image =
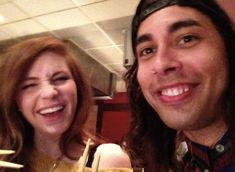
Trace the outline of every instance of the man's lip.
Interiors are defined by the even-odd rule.
[[[180,98],[184,98],[181,96],[184,96],[190,93],[193,88],[197,85],[199,84],[191,83],[177,83],[173,84],[167,85],[161,87],[157,90],[157,94],[161,97],[166,99],[164,100],[168,100],[169,97],[170,98],[172,98],[173,102],[174,98],[178,98],[174,100],[178,100]],[[169,99],[170,100],[171,100],[171,99]]]
[[[175,85],[171,85],[165,86],[158,90],[158,93],[162,95],[167,95],[171,96],[169,95],[175,96],[173,95],[181,94],[181,93],[189,91],[189,89],[193,86],[190,84],[173,84]]]
[[[176,82],[178,83],[163,84],[158,84],[160,85],[157,89],[158,92],[160,92],[165,89],[169,89],[172,88],[185,86],[192,87],[199,84],[195,83],[196,82]]]

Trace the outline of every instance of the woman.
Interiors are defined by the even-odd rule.
[[[86,122],[89,111],[92,104],[90,88],[80,69],[77,59],[70,53],[66,44],[59,40],[51,37],[40,37],[23,41],[12,47],[8,50],[3,59],[1,66],[1,96],[0,100],[1,104],[0,139],[0,147],[6,149],[12,149],[16,151],[15,157],[4,157],[7,160],[25,165],[22,171],[77,171],[78,167],[77,163],[79,158],[83,153],[85,142],[90,135],[84,131],[84,123]]]

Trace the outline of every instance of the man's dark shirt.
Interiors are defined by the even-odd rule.
[[[180,137],[178,137],[178,138],[180,142],[178,143],[186,142],[188,151],[187,152],[182,158],[184,169],[185,172],[235,172],[234,150],[234,149],[229,138],[228,131],[212,148],[200,145],[191,141],[185,136],[181,133],[180,132]]]

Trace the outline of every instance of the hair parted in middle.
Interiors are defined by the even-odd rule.
[[[32,149],[33,143],[33,127],[26,121],[21,113],[18,109],[16,102],[16,98],[18,91],[18,87],[21,82],[33,63],[34,63],[38,56],[46,52],[56,53],[64,58],[75,82],[77,87],[77,105],[75,115],[70,127],[67,130],[62,136],[60,142],[60,148],[63,154],[72,159],[76,159],[79,157],[72,157],[66,149],[71,146],[71,144],[75,142],[84,146],[84,140],[91,136],[84,130],[84,125],[88,117],[92,103],[90,84],[81,69],[79,62],[79,57],[75,57],[71,51],[67,43],[54,37],[34,37],[20,42],[10,47],[1,59],[0,70],[0,79],[1,83],[0,90],[1,121],[0,122],[0,147],[6,149],[11,149],[16,150],[16,154],[13,156],[13,161],[24,164],[29,164],[27,158],[27,153],[30,148]]]

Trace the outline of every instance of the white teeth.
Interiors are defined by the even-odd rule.
[[[43,115],[44,114],[46,114],[53,113],[62,109],[64,107],[62,106],[55,106],[57,107],[48,108],[40,111],[39,113]]]
[[[177,96],[186,92],[189,91],[189,87],[187,86],[182,86],[184,87],[180,87],[170,88],[162,90],[161,94],[165,96]]]

